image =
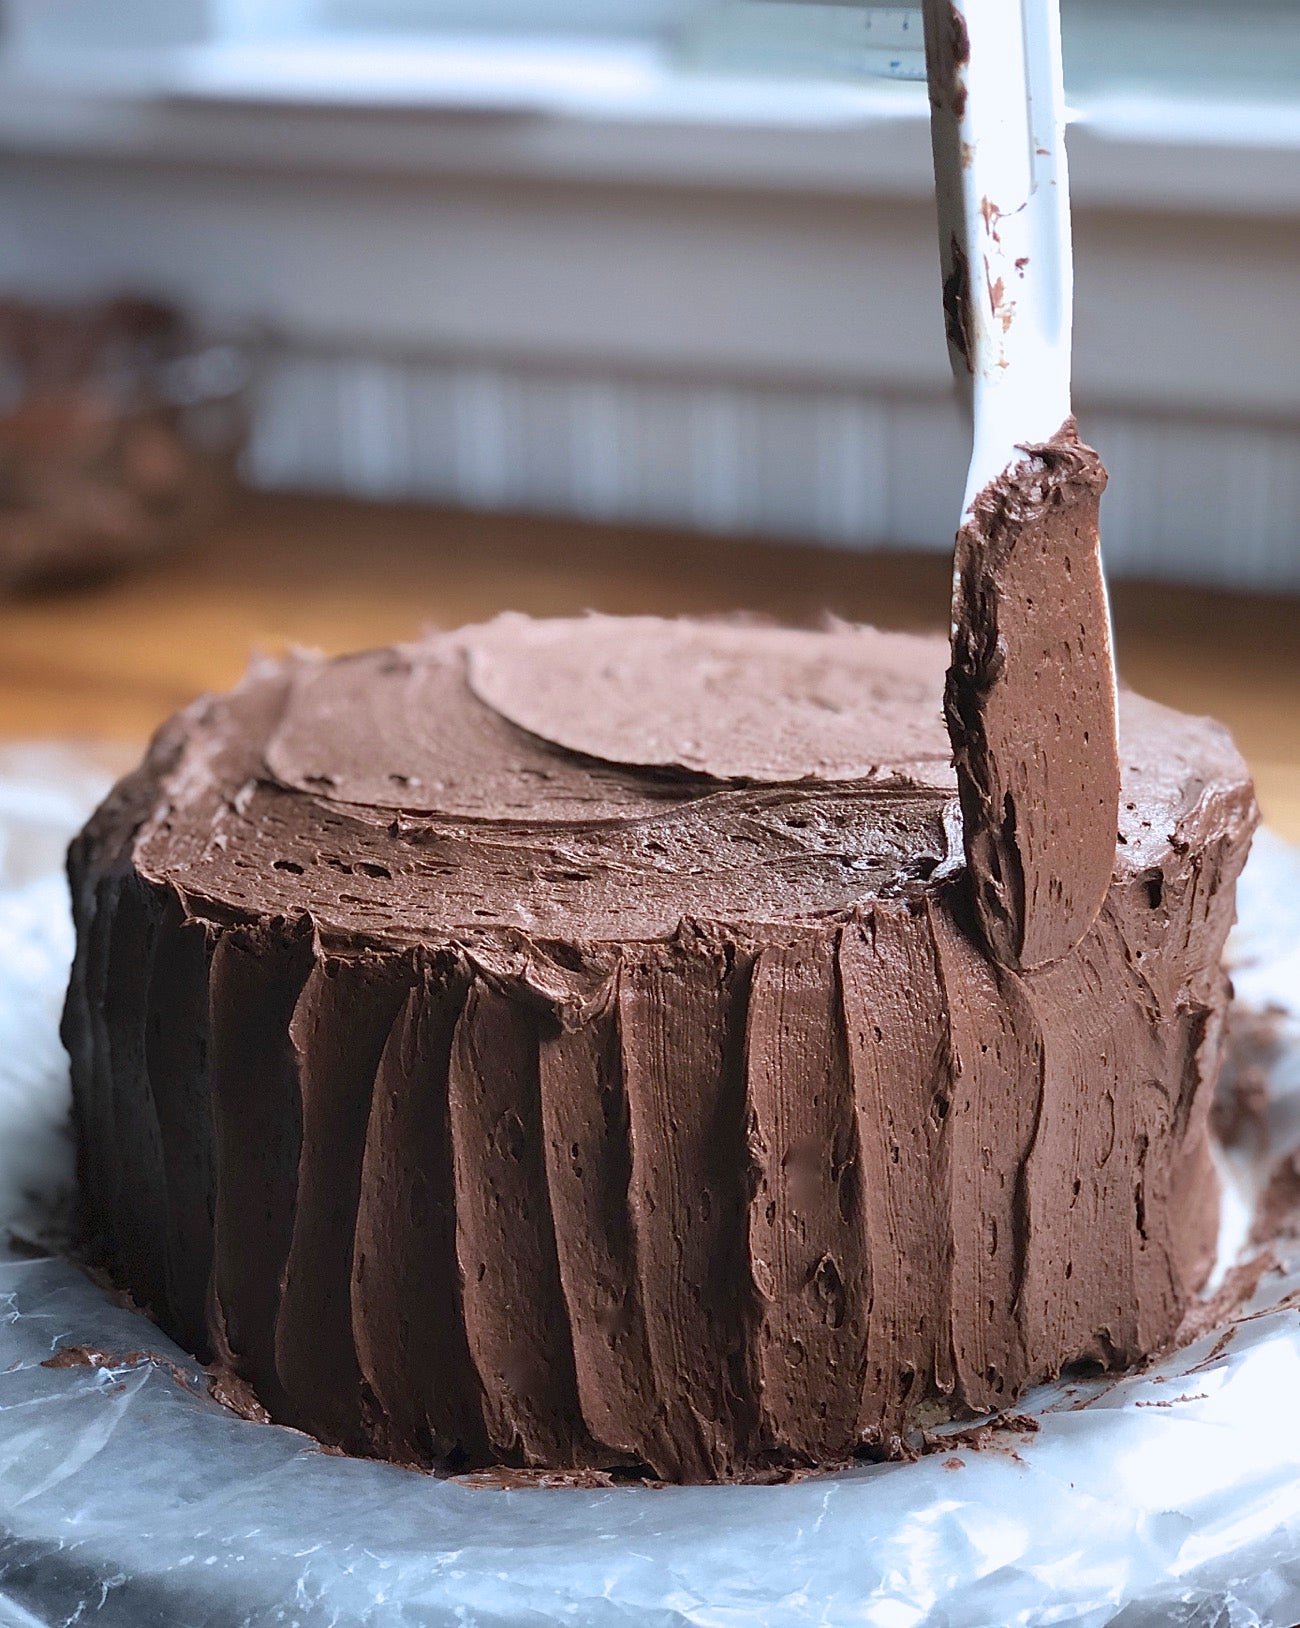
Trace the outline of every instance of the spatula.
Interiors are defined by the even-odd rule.
[[[1041,967],[1070,952],[1093,926],[1107,893],[1114,865],[1119,793],[1115,684],[1108,607],[1099,558],[1098,503],[1106,478],[1096,455],[1077,441],[1070,405],[1072,269],[1058,0],[923,0],[946,326],[953,371],[969,395],[973,420],[972,454],[955,554],[952,659],[945,705],[961,796],[972,901],[984,936],[997,959],[1011,968]]]

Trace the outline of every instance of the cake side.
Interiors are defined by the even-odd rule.
[[[665,751],[628,741],[636,710],[554,744],[501,692],[499,629],[440,700],[486,728],[494,797],[507,762],[544,794],[497,820],[475,805],[471,752],[439,810],[423,781],[443,751],[393,766],[376,743],[388,806],[304,780],[333,764],[293,763],[295,666],[264,670],[231,698],[202,703],[169,726],[144,767],[97,815],[71,854],[79,949],[66,1018],[89,1216],[113,1271],[188,1346],[229,1364],[276,1416],[347,1448],[413,1463],[641,1467],[670,1480],[713,1480],[899,1449],[914,1424],[1009,1403],[1024,1385],[1080,1358],[1119,1366],[1167,1340],[1207,1266],[1217,1205],[1205,1129],[1227,989],[1219,961],[1255,813],[1245,769],[1218,727],[1125,698],[1125,800],[1115,876],[1100,919],[1070,956],[1030,974],[996,968],[981,951],[971,916],[942,722],[942,642],[907,644],[916,697],[891,724],[904,749],[860,763],[817,675],[876,655],[840,628],[765,654],[774,693],[797,667],[790,743],[814,710],[833,720],[808,779],[753,754],[744,732],[676,730]],[[750,657],[730,636],[686,657],[721,675],[714,708]],[[881,712],[908,687],[888,678],[883,657]]]

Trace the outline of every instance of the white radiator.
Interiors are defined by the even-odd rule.
[[[832,388],[802,388],[479,364],[455,359],[332,354],[297,347],[282,350],[269,362],[248,471],[259,485],[667,525],[857,547],[949,548],[968,454],[961,414],[951,397]],[[1112,477],[1102,514],[1105,552],[1112,573],[1248,588],[1300,590],[1300,425],[1089,408],[1080,404],[1081,428],[1102,452]]]

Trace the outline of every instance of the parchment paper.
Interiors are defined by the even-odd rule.
[[[852,1624],[883,1628],[990,1628],[1053,1623],[1291,1628],[1300,1617],[1300,1254],[1293,1244],[1284,1270],[1267,1272],[1244,1313],[1143,1373],[1105,1382],[1042,1388],[1025,1404],[1039,1431],[996,1431],[981,1451],[961,1440],[912,1464],[873,1466],[773,1487],[597,1490],[510,1489],[444,1480],[324,1453],[295,1431],[243,1422],[207,1398],[201,1371],[141,1316],[121,1309],[68,1261],[7,1252],[0,1259],[0,1625],[96,1624],[103,1628],[234,1628],[238,1625],[627,1625]],[[99,777],[74,755],[52,751],[0,756],[0,1214],[28,1234],[43,1226],[51,1191],[70,1182],[66,1069],[55,1031],[72,937],[59,867],[62,845],[100,790]],[[1282,1008],[1268,1135],[1224,1159],[1229,1185],[1220,1276],[1246,1234],[1254,1194],[1274,1159],[1300,1140],[1300,854],[1264,835],[1246,872],[1233,954],[1239,1001],[1244,1009]],[[67,1344],[122,1355],[112,1367],[42,1365]]]

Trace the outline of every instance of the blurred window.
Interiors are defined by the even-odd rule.
[[[473,32],[493,31],[655,35],[667,32],[689,8],[689,0],[313,0],[309,8],[322,27]]]
[[[471,44],[486,73],[493,55],[512,58],[512,76],[522,81],[532,60],[542,81],[555,73],[555,60],[623,62],[628,73],[686,74],[847,83],[924,77],[919,7],[854,0],[110,0],[0,0],[7,46],[37,51],[51,67],[56,54],[90,50],[109,56],[176,46],[212,46],[237,67],[249,65],[259,51],[266,74],[275,62],[288,78],[303,68],[293,52],[311,52],[316,83],[382,87],[383,75],[412,80],[419,65],[450,47],[461,61]],[[1068,92],[1078,102],[1140,112],[1142,99],[1223,106],[1231,103],[1293,108],[1300,97],[1300,0],[1062,0]]]
[[[320,36],[399,33],[434,38],[441,34],[613,37],[660,45],[684,67],[711,71],[842,78],[869,75],[916,79],[924,75],[919,7],[858,0],[215,0],[219,29],[228,36],[298,31]],[[1117,94],[1170,89],[1216,97],[1250,95],[1293,100],[1300,86],[1300,0],[1062,0],[1068,71],[1072,92]],[[153,0],[118,0],[127,9]]]

